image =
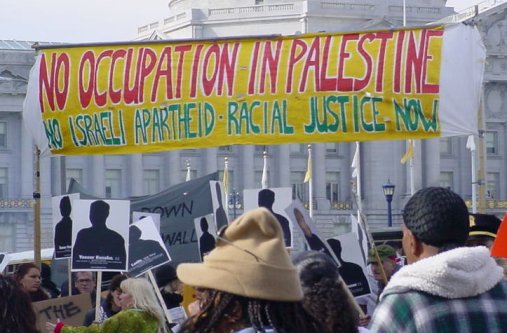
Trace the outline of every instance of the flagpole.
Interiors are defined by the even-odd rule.
[[[228,166],[228,157],[225,157],[224,160],[224,172],[222,182],[224,187],[225,197],[225,205],[227,208],[228,210],[229,200],[229,193]]]
[[[308,182],[309,186],[309,214],[313,219],[313,185],[312,164],[312,148],[310,144],[308,146],[308,154],[307,171],[305,177],[304,182]]]
[[[406,27],[406,0],[403,0],[403,27]]]
[[[470,149],[471,155],[471,163],[472,185],[472,213],[477,213],[477,190],[476,186],[477,182],[476,159],[476,149],[473,135],[470,135],[467,140],[466,148]]]
[[[267,189],[268,187],[267,167],[267,153],[265,150],[263,153],[263,168],[261,182],[261,188],[263,189]]]
[[[186,177],[185,181],[190,181],[191,179],[191,166],[189,160],[186,160],[186,168],[187,170]]]

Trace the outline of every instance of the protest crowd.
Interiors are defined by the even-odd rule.
[[[283,229],[274,214],[264,207],[249,210],[216,232],[214,249],[207,253],[201,262],[190,262],[173,265],[167,257],[161,265],[134,276],[127,271],[115,273],[106,289],[97,284],[103,273],[95,270],[73,272],[70,284],[66,280],[59,289],[51,280],[46,266],[43,284],[40,267],[31,262],[20,265],[12,276],[0,275],[0,332],[50,333],[110,333],[114,332],[161,333],[320,333],[393,332],[507,332],[507,277],[502,259],[492,257],[490,253],[503,221],[492,215],[469,213],[463,199],[449,189],[430,187],[418,191],[409,199],[403,211],[402,248],[398,250],[387,244],[371,245],[365,259],[369,272],[368,307],[363,301],[365,296],[355,297],[342,275],[344,266],[322,241],[313,249],[291,253],[287,248]],[[83,294],[93,307],[87,311],[81,324],[70,324],[59,318],[45,321],[44,327],[37,326],[37,314],[33,306],[37,302]],[[173,309],[182,309],[183,320],[174,320]],[[185,300],[184,287],[192,289],[192,299]]]

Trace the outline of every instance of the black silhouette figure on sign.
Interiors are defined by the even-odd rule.
[[[291,232],[288,219],[282,215],[274,212],[272,208],[275,200],[275,194],[272,190],[268,189],[264,189],[258,192],[258,207],[264,207],[270,211],[276,218],[280,224],[282,228],[284,236],[285,246],[290,248],[291,244]]]
[[[149,239],[141,239],[142,232],[136,225],[131,225],[129,228],[129,269],[136,265],[141,260],[150,261],[150,258],[157,258],[157,262],[164,262],[169,260],[169,259],[165,251],[158,241],[153,240]],[[160,257],[161,253],[164,256]]]
[[[212,234],[208,232],[209,226],[206,217],[202,217],[200,221],[200,226],[202,233],[202,234],[199,239],[199,246],[201,258],[202,261],[204,257],[204,256],[214,249],[215,247],[215,239]]]
[[[89,216],[92,227],[83,229],[78,232],[73,249],[73,269],[103,268],[108,269],[125,269],[126,258],[125,241],[120,234],[110,229],[106,225],[106,221],[109,215],[110,209],[109,204],[101,200],[96,200],[90,206]]]
[[[71,256],[72,244],[72,220],[70,216],[72,208],[71,203],[69,196],[63,196],[60,201],[59,207],[62,218],[55,226],[55,233],[54,244],[55,258],[67,258]]]
[[[370,289],[368,283],[367,278],[361,266],[351,262],[346,262],[341,258],[342,251],[342,247],[340,241],[336,239],[328,239],[327,241],[329,245],[334,253],[340,264],[339,271],[342,278],[349,288],[351,292],[355,297],[368,294],[370,293]]]
[[[224,209],[223,206],[222,196],[220,186],[218,182],[216,184],[216,192],[218,204],[219,205],[215,212],[215,217],[217,226],[217,230],[220,230],[223,226],[228,224],[228,219]]]
[[[294,208],[293,211],[297,222],[299,226],[303,233],[307,243],[311,250],[322,252],[330,256],[334,260],[328,249],[321,239],[320,239],[318,235],[314,234],[309,226],[306,222],[303,214],[298,208]]]

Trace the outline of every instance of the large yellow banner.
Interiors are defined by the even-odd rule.
[[[441,88],[440,75],[444,29],[440,27],[339,34],[316,34],[286,37],[213,40],[56,48],[41,50],[32,78],[37,81],[38,111],[41,115],[45,132],[52,154],[103,154],[144,153],[185,148],[208,147],[233,144],[268,144],[418,138],[439,137],[440,133],[439,103]]]

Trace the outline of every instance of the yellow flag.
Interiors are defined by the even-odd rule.
[[[414,154],[414,150],[413,141],[409,139],[407,151],[401,159],[399,163],[404,164],[412,158]]]
[[[307,169],[304,180],[304,183],[306,183],[310,181],[312,176],[312,169],[311,156],[311,152],[309,151],[308,161],[307,165]]]
[[[222,182],[223,184],[225,193],[228,193],[229,186],[228,181],[228,162],[226,159],[224,169]]]

